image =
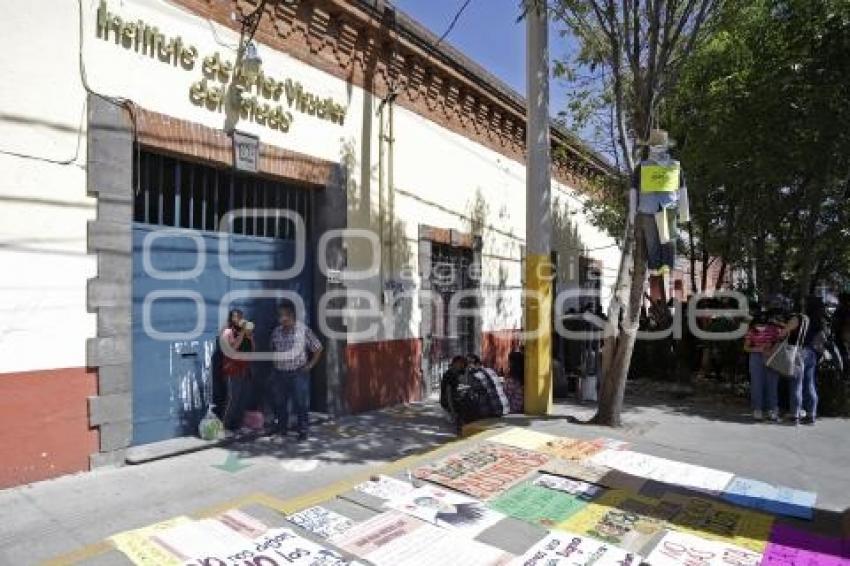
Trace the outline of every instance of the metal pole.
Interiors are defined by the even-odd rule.
[[[527,13],[527,145],[526,262],[525,331],[532,334],[526,339],[525,358],[525,410],[526,414],[543,415],[550,413],[552,401],[552,378],[551,365],[552,317],[551,212],[551,192],[548,61],[548,24],[545,4],[530,1]]]

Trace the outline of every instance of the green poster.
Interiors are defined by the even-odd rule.
[[[586,506],[587,502],[580,499],[576,496],[527,483],[521,483],[490,502],[488,506],[495,510],[515,518],[550,528],[567,519]]]

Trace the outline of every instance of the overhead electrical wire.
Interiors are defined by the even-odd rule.
[[[471,2],[471,0],[465,0],[456,13],[453,18],[449,25],[443,34],[439,38],[435,45],[436,48],[442,43],[451,32],[455,26],[458,22],[461,16],[465,10]]]

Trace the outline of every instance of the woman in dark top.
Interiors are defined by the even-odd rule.
[[[817,366],[819,358],[823,351],[826,339],[824,306],[822,300],[817,297],[808,297],[807,302],[806,315],[808,319],[808,326],[802,341],[802,369],[792,380],[790,392],[791,418],[795,425],[800,423],[814,425],[816,418],[818,399],[816,384]],[[789,343],[795,343],[799,336],[799,330],[795,330],[789,337]],[[801,419],[801,412],[804,408],[806,416]]]

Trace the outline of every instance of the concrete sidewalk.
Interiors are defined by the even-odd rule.
[[[376,472],[400,472],[433,455],[409,457],[439,448],[439,452],[457,450],[452,430],[436,405],[426,403],[355,416],[316,428],[313,440],[302,445],[268,439],[207,450],[146,464],[71,476],[0,492],[0,564],[31,564],[77,551],[76,559],[101,560],[108,548],[100,542],[110,535],[180,515],[203,516],[218,510],[249,507],[262,514],[286,513],[330,498]],[[839,535],[850,503],[850,427],[848,421],[824,419],[813,428],[749,423],[745,407],[733,399],[697,398],[682,403],[658,394],[644,398],[631,396],[622,429],[569,424],[562,416],[590,417],[592,408],[559,403],[554,416],[540,419],[514,416],[481,427],[508,425],[529,427],[552,434],[584,438],[606,436],[629,441],[635,451],[725,470],[736,474],[818,493],[817,511],[813,527],[824,534]]]

